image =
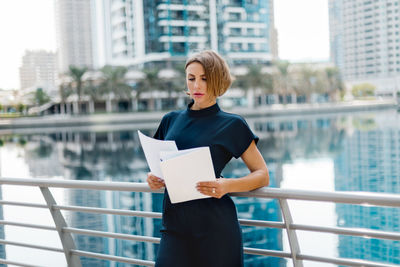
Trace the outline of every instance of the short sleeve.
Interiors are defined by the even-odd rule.
[[[165,134],[167,126],[167,115],[165,115],[162,119],[153,137],[154,138],[160,140],[164,140],[165,138]]]
[[[171,120],[174,115],[174,113],[172,112],[170,112],[163,117],[153,137],[154,138],[160,140],[164,140]]]
[[[231,133],[228,133],[230,142],[229,141],[228,149],[235,158],[239,158],[247,149],[250,145],[253,139],[257,145],[259,137],[254,134],[250,128],[247,123],[243,118],[239,116],[233,123],[230,129]]]
[[[153,137],[154,138],[160,140],[164,140],[163,127],[163,125],[162,120],[156,131]]]

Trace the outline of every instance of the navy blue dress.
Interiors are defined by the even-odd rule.
[[[164,196],[161,237],[161,241],[156,262],[156,267],[191,267],[195,266],[208,267],[230,267],[243,266],[243,254],[242,235],[234,203],[227,194],[220,199],[209,198],[172,204],[166,189]],[[174,140],[179,150],[205,146],[209,146],[214,167],[216,177],[220,177],[224,166],[234,157],[238,159],[249,146],[254,139],[257,144],[258,137],[254,135],[245,121],[242,117],[222,111],[217,104],[201,110],[191,110],[192,102],[186,110],[170,112],[164,116],[154,137],[161,140]]]

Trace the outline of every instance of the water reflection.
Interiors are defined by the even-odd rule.
[[[6,258],[6,254],[5,245],[1,244],[0,245],[0,257],[1,259],[5,259]],[[0,228],[0,239],[5,239],[4,225],[1,225]],[[4,220],[3,213],[3,208],[1,204],[0,209],[0,220]],[[0,199],[3,199],[2,194],[2,188],[0,185]],[[4,264],[0,264],[0,267],[7,266]]]
[[[335,159],[335,189],[342,191],[362,191],[396,193],[400,193],[400,135],[399,124],[391,124],[391,122],[375,121],[372,117],[352,120],[356,128],[352,135],[345,139],[341,152]],[[359,227],[396,232],[400,232],[400,214],[399,209],[391,208],[365,207],[351,205],[337,204],[336,208],[338,225],[346,227]],[[342,257],[379,261],[387,263],[400,264],[400,241],[369,239],[358,237],[340,236],[338,254]]]
[[[313,160],[323,158],[334,159],[335,171],[335,190],[399,192],[400,158],[400,132],[398,115],[390,111],[383,111],[372,116],[363,114],[317,115],[247,119],[250,126],[261,137],[258,146],[269,167],[271,176],[271,186],[279,188],[284,178],[283,165],[302,159]],[[135,128],[125,125],[122,130],[114,125],[105,130],[74,130],[64,129],[47,133],[40,133],[0,137],[4,142],[24,147],[24,159],[34,177],[52,177],[57,176],[73,180],[87,180],[144,182],[148,169],[138,139]],[[161,211],[162,195],[145,193],[118,192],[79,190],[69,190],[65,204],[133,210]],[[161,225],[160,219],[154,219],[72,212],[67,216],[68,224],[80,228],[137,235],[158,236]],[[337,225],[348,227],[369,227],[382,230],[399,231],[399,209],[357,208],[348,205],[336,205]],[[395,242],[339,236],[338,256],[376,260],[388,263],[399,263],[399,243]],[[127,257],[154,260],[157,252],[157,245],[145,243],[76,235],[78,249]],[[282,221],[277,200],[234,198],[240,218],[277,221]],[[268,229],[253,227],[243,227],[243,238],[245,247],[264,248],[283,251],[283,237],[286,233],[278,229]],[[276,258],[245,255],[246,266],[286,266],[286,260]],[[236,177],[244,175],[249,171],[241,160],[233,160],[223,171],[224,177]],[[109,262],[87,258],[83,258],[83,266],[111,266]],[[154,125],[140,128],[146,135],[152,135],[155,129]],[[115,262],[114,266],[126,266]],[[391,123],[385,124],[388,119]]]

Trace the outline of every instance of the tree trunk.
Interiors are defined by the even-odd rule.
[[[60,114],[65,114],[66,110],[65,112],[65,102],[63,101],[61,101],[60,106]]]
[[[246,92],[247,102],[247,107],[250,108],[254,108],[254,90],[253,88],[249,88]]]

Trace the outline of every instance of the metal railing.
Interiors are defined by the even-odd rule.
[[[102,237],[144,242],[159,243],[160,239],[155,237],[124,234],[75,228],[68,226],[61,212],[62,210],[67,211],[104,214],[123,215],[150,218],[161,218],[161,213],[153,212],[74,206],[58,205],[50,192],[49,188],[61,188],[139,192],[162,193],[162,190],[153,191],[144,183],[88,181],[55,180],[43,179],[5,178],[0,178],[0,185],[13,185],[39,187],[47,204],[37,204],[0,200],[0,205],[8,205],[48,209],[53,217],[55,227],[1,220],[0,225],[10,225],[19,227],[57,231],[62,244],[62,248],[48,247],[29,243],[17,242],[0,239],[0,244],[24,247],[49,251],[64,253],[68,266],[74,267],[81,266],[80,257],[93,258],[145,266],[154,266],[154,262],[143,259],[134,259],[111,255],[78,250],[75,246],[72,234]],[[248,254],[291,259],[295,267],[303,266],[303,261],[310,261],[350,266],[374,266],[378,267],[395,265],[386,264],[356,259],[325,257],[314,255],[303,254],[300,249],[296,230],[335,234],[340,235],[359,236],[370,238],[400,241],[400,233],[374,230],[370,229],[358,229],[342,227],[312,226],[312,225],[294,224],[287,200],[298,200],[365,205],[392,207],[400,208],[400,196],[392,194],[387,194],[360,192],[325,192],[271,188],[263,188],[248,192],[231,194],[230,196],[259,198],[278,199],[282,214],[283,222],[239,219],[241,226],[251,226],[282,229],[286,230],[289,242],[290,252],[245,247],[244,252]],[[18,266],[35,266],[30,264],[0,259],[0,264],[10,264]]]

